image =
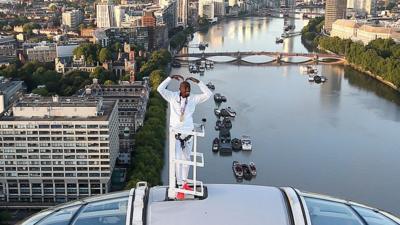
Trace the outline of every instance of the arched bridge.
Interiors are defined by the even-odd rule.
[[[255,51],[248,51],[242,52],[216,52],[194,53],[178,54],[174,56],[175,60],[182,61],[189,61],[187,62],[202,60],[206,59],[213,62],[218,63],[232,63],[255,64],[269,64],[276,63],[280,64],[284,63],[291,64],[308,64],[312,63],[331,64],[341,64],[345,62],[344,57],[339,55],[334,54],[318,53],[293,53],[277,52]],[[273,58],[269,61],[265,62],[251,62],[243,58],[247,57],[249,56],[267,56]],[[216,56],[222,56],[234,58],[232,60],[221,62],[209,58]],[[286,60],[287,57],[296,57],[309,58],[303,61],[295,62]]]

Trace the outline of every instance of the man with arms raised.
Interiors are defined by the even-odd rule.
[[[172,75],[164,80],[159,86],[157,90],[165,100],[169,102],[170,112],[170,127],[183,132],[176,135],[176,144],[175,148],[176,154],[176,159],[181,160],[190,160],[190,155],[193,145],[193,139],[191,135],[183,134],[194,130],[193,115],[196,105],[209,99],[212,93],[203,83],[195,78],[190,77],[185,80],[181,75]],[[176,167],[176,176],[178,185],[182,185],[182,189],[191,190],[186,181],[189,173],[189,165],[178,164]],[[166,89],[172,79],[175,79],[181,82],[180,84],[179,91],[175,92]],[[191,86],[188,81],[198,84],[199,87],[202,92],[201,94],[190,94]],[[179,192],[177,195],[177,199],[184,199],[184,194]]]

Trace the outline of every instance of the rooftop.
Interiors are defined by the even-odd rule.
[[[377,33],[383,33],[390,34],[395,31],[394,29],[390,27],[378,26],[369,25],[365,24],[366,25],[363,25],[358,29],[366,32]]]
[[[131,97],[135,98],[135,97],[139,98],[143,97],[147,95],[149,91],[148,89],[149,89],[147,82],[143,81],[136,81],[130,84],[108,85],[99,85],[96,80],[92,85],[87,85],[85,90],[79,90],[81,91],[77,94],[81,96],[106,97]]]
[[[19,85],[22,85],[23,83],[23,81],[7,81],[1,82],[1,78],[0,80],[0,94],[5,93],[6,93],[15,87]]]
[[[16,41],[14,37],[12,36],[4,36],[0,35],[0,44],[6,44],[10,42],[14,42]]]
[[[102,98],[74,97],[63,98],[59,97],[48,98],[35,96],[26,96],[19,100],[12,108],[12,113],[6,112],[0,119],[0,121],[32,121],[30,120],[51,121],[107,121],[111,113],[115,106],[116,102],[115,100],[107,100],[103,101]]]
[[[246,185],[227,185],[221,184],[219,185],[208,185],[208,196],[205,200],[179,201],[164,201],[166,188],[160,187],[152,188],[150,192],[148,211],[147,219],[148,225],[166,225],[170,224],[179,225],[187,225],[189,220],[191,225],[201,225],[205,224],[210,225],[214,224],[219,225],[223,224],[236,225],[250,224],[255,225],[286,225],[290,224],[283,194],[278,188],[273,187]]]
[[[349,20],[343,19],[340,19],[336,20],[333,24],[335,25],[347,27],[352,28],[357,28],[361,26],[357,23],[357,21],[355,20]]]

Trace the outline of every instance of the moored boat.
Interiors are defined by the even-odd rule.
[[[221,95],[220,93],[216,93],[215,95],[214,93],[214,101],[218,103],[225,102],[226,102],[226,97]]]
[[[171,64],[172,67],[176,68],[180,68],[181,67],[181,63],[177,61],[173,61]]]
[[[209,82],[205,85],[211,90],[215,90],[215,85],[210,82]]]
[[[246,164],[242,164],[243,173],[243,177],[247,180],[249,180],[253,177],[252,176],[249,166]]]
[[[215,138],[213,141],[212,147],[212,151],[215,152],[217,152],[219,149],[219,144],[220,142],[218,138]]]
[[[221,120],[219,119],[216,121],[215,130],[219,131],[217,130],[221,130],[220,129],[223,124]]]
[[[316,75],[312,78],[314,78],[314,82],[319,83],[320,83],[322,79],[321,80],[321,76],[317,75]]]
[[[234,173],[235,176],[240,179],[241,178],[243,178],[243,169],[241,164],[237,161],[233,161],[232,165],[232,169]]]
[[[232,149],[235,150],[241,150],[242,147],[241,140],[237,138],[233,138],[231,142],[232,145]]]
[[[235,117],[236,116],[236,112],[230,107],[227,107],[226,110],[230,117]]]
[[[242,150],[247,151],[251,151],[252,149],[252,144],[250,136],[243,135],[241,140],[242,146]]]
[[[232,127],[232,123],[230,119],[228,118],[224,118],[221,125],[226,129],[231,129]]]
[[[257,172],[256,171],[256,167],[254,162],[250,162],[249,164],[249,168],[252,175],[252,176],[256,176]]]

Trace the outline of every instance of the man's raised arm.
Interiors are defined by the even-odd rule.
[[[166,89],[169,83],[172,79],[175,79],[179,81],[179,79],[182,79],[183,81],[183,77],[179,75],[173,75],[171,76],[166,78],[157,88],[157,90],[160,94],[166,101],[170,101],[172,98],[173,100],[174,92],[171,91]]]
[[[198,80],[198,79],[191,77],[186,79],[189,80],[190,80],[198,84],[199,87],[202,93],[203,94],[198,94],[194,96],[194,97],[196,104],[202,103],[206,101],[211,97],[212,93],[209,89],[203,82]]]

